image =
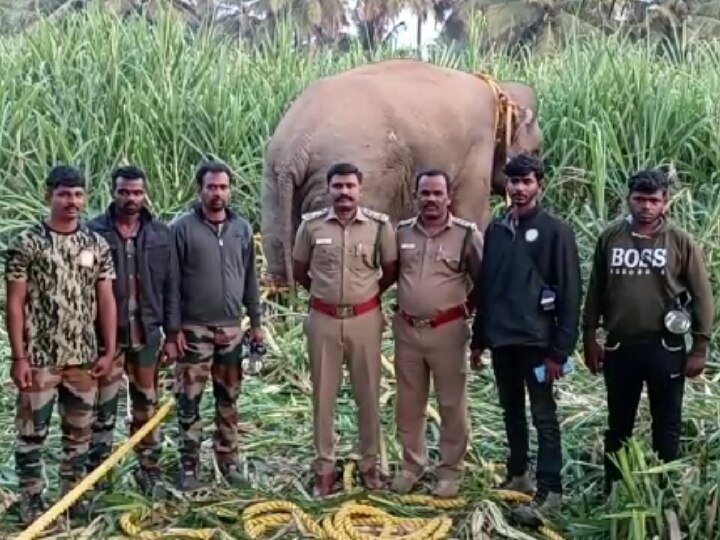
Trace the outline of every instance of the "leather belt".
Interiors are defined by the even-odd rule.
[[[439,313],[435,317],[428,319],[419,318],[409,315],[403,311],[399,312],[400,316],[411,326],[417,328],[425,328],[427,327],[434,328],[458,319],[463,318],[467,315],[467,309],[465,304],[461,304]]]
[[[370,311],[381,305],[380,297],[374,297],[366,301],[353,305],[335,305],[326,303],[312,296],[310,302],[310,307],[331,317],[342,319],[357,316]]]

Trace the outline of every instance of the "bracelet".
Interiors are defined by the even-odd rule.
[[[27,356],[13,357],[12,355],[10,358],[11,362],[17,362],[26,361],[28,360]]]

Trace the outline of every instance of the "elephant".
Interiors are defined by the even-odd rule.
[[[328,206],[326,172],[336,162],[351,162],[363,172],[361,205],[389,215],[392,224],[412,216],[416,210],[414,203],[415,175],[423,169],[443,169],[451,178],[451,211],[455,216],[473,222],[483,231],[490,220],[490,195],[505,195],[502,167],[509,158],[520,153],[538,155],[542,145],[542,135],[537,119],[536,92],[527,85],[515,82],[496,82],[487,77],[414,59],[391,59],[367,64],[318,79],[303,90],[289,106],[265,146],[261,192],[261,236],[267,267],[262,283],[267,286],[294,289],[291,254],[295,235],[302,215]]]

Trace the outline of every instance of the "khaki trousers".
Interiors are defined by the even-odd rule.
[[[357,408],[361,459],[359,465],[360,472],[365,472],[377,464],[379,449],[379,393],[381,360],[382,313],[379,308],[354,317],[343,319],[335,319],[312,309],[303,324],[307,340],[313,390],[313,421],[316,455],[314,469],[317,474],[329,474],[335,470],[334,436],[334,421],[336,402],[343,375],[343,361],[347,360],[353,397]]]
[[[457,480],[462,477],[465,457],[469,441],[469,429],[466,380],[467,374],[466,350],[470,335],[468,325],[461,319],[452,321],[436,328],[413,328],[399,314],[393,318],[393,332],[395,340],[395,365],[397,384],[396,419],[398,436],[403,449],[403,461],[402,468],[418,476],[424,472],[427,462],[427,451],[425,439],[426,418],[425,412],[429,394],[429,385],[431,375],[437,398],[441,422],[439,447],[442,460],[437,470],[439,479]]]

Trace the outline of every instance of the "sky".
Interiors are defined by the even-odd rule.
[[[413,48],[416,44],[417,17],[411,10],[406,8],[400,14],[394,24],[404,21],[406,24],[405,28],[398,30],[396,34],[397,38],[396,42],[398,46],[403,47],[407,46]],[[440,26],[436,27],[436,22],[433,14],[431,12],[422,26],[422,47],[424,48],[434,40],[441,30]]]
[[[395,34],[395,38],[397,46],[402,47],[416,47],[417,17],[410,8],[406,8],[399,13],[399,16],[388,25],[388,30],[401,22],[405,22],[405,27],[397,30]],[[442,27],[438,25],[437,29],[434,15],[431,11],[422,26],[422,45],[423,51],[437,37]],[[357,8],[357,3],[348,2],[346,10],[348,20],[352,20],[350,14],[352,9]],[[342,30],[350,34],[356,34],[357,30],[353,25],[349,25]]]

